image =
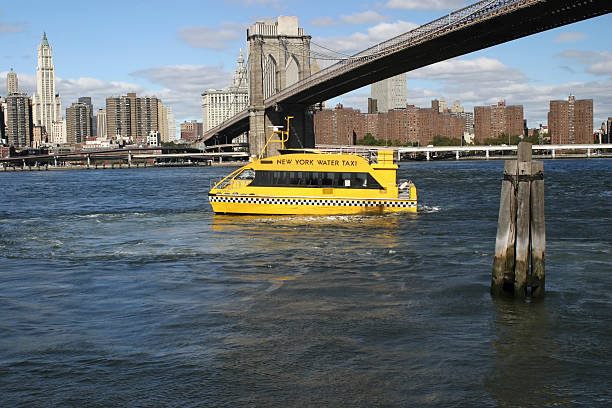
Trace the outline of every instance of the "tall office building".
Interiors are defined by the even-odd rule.
[[[7,75],[7,95],[13,94],[14,93],[18,93],[18,80],[17,73],[14,72],[12,67],[11,70]]]
[[[32,140],[32,106],[30,98],[26,94],[14,93],[6,97],[6,107],[7,132],[6,136],[8,140],[8,144],[17,148],[30,147]]]
[[[154,97],[137,97],[135,93],[128,93],[126,96],[106,98],[106,105],[107,131],[109,137],[119,136],[130,139],[137,144],[146,144],[148,136],[151,131],[159,131],[158,110],[158,98]]]
[[[478,106],[474,107],[474,133],[476,142],[481,143],[490,138],[496,138],[504,134],[508,136],[520,136],[524,134],[523,105],[517,105],[508,106],[505,101],[501,101],[494,105],[488,106]]]
[[[548,120],[549,132],[552,144],[586,144],[593,143],[593,100],[576,100],[574,96],[570,95],[567,101],[560,100],[550,101],[550,110],[548,114]]]
[[[47,133],[51,133],[53,121],[62,121],[62,115],[61,100],[59,96],[55,91],[55,78],[53,60],[52,48],[49,44],[45,32],[42,41],[38,48],[37,83],[37,92],[34,96],[33,101],[33,116],[34,124],[46,127]]]
[[[71,145],[85,143],[87,139],[91,137],[91,131],[92,127],[91,122],[92,115],[91,114],[91,105],[84,102],[80,102],[80,98],[78,102],[73,103],[70,107],[66,109],[66,135],[67,143]]]
[[[204,131],[208,131],[228,119],[247,108],[249,103],[247,77],[242,50],[241,49],[237,62],[237,67],[232,78],[232,86],[218,90],[212,89],[202,93],[203,125]]]
[[[5,105],[4,98],[0,97],[0,145],[2,145],[6,143],[5,138],[5,128],[6,128],[4,111],[5,109]]]
[[[172,108],[168,106],[169,107],[164,107],[165,110],[166,120],[168,130],[167,134],[168,140],[166,141],[173,141],[177,139],[177,131],[176,120],[175,120]]]
[[[97,129],[96,121],[96,117],[94,115],[94,109],[91,101],[91,97],[79,97],[78,100],[79,103],[84,103],[89,106],[90,110],[90,120],[91,124],[90,131],[90,137],[96,137]]]
[[[96,118],[97,132],[96,131],[97,136],[96,137],[100,139],[107,139],[108,137],[107,128],[107,124],[106,111],[103,109],[99,109],[97,112]]]
[[[393,109],[405,109],[406,107],[407,92],[406,87],[406,74],[405,73],[371,84],[371,98],[377,100],[377,104],[378,112],[385,113]]]

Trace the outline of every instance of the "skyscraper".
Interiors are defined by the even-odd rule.
[[[576,100],[574,96],[570,95],[567,101],[560,100],[550,101],[550,110],[548,114],[548,120],[549,132],[552,144],[584,144],[593,143],[593,100]]]
[[[0,97],[0,145],[1,145],[7,142],[4,141],[5,137],[5,124],[4,107],[5,105],[4,98]]]
[[[87,139],[91,137],[91,106],[84,102],[80,102],[80,98],[78,102],[73,103],[70,107],[66,109],[66,133],[67,143],[73,145],[83,143],[85,143]]]
[[[27,147],[31,145],[32,137],[32,107],[30,98],[25,94],[14,93],[6,97],[7,109],[5,113],[7,117],[7,132],[8,144],[18,148]]]
[[[96,119],[94,115],[94,109],[91,101],[91,97],[79,97],[78,100],[79,103],[83,103],[89,106],[90,112],[90,121],[91,125],[89,134],[91,135],[88,137],[96,137],[97,127],[96,123]]]
[[[55,91],[55,75],[54,70],[52,48],[49,44],[45,32],[42,41],[38,48],[37,83],[37,92],[34,96],[33,101],[33,117],[35,125],[45,126],[47,133],[52,133],[52,125],[54,121],[62,121],[62,115],[61,100],[59,96]]]
[[[97,133],[97,138],[101,139],[105,139],[108,138],[107,127],[107,123],[106,110],[102,109],[98,109],[96,117]]]
[[[204,131],[208,131],[228,119],[247,108],[249,104],[248,88],[246,70],[241,49],[237,62],[237,67],[232,79],[232,86],[218,90],[212,89],[202,93],[203,125]]]
[[[11,70],[7,75],[7,95],[10,95],[14,93],[18,93],[18,80],[17,73],[14,72],[12,67]]]
[[[168,141],[173,141],[177,139],[176,134],[177,136],[177,127],[172,108],[168,106],[169,107],[164,107],[166,115],[166,121],[168,129]]]
[[[406,109],[406,74],[405,73],[371,84],[371,98],[377,100],[377,104],[378,112],[385,113],[393,109]]]
[[[127,96],[115,97],[110,97],[106,99],[107,132],[110,137],[118,135],[130,139],[136,143],[141,144],[146,144],[149,133],[153,130],[159,131],[158,113],[159,109],[158,99],[155,97],[137,97],[135,93],[128,93]]]

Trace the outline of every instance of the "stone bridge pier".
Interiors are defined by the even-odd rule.
[[[310,46],[311,37],[304,34],[303,28],[298,28],[298,17],[279,16],[276,22],[257,22],[247,30],[248,52],[249,92],[249,152],[250,156],[259,155],[272,131],[272,126],[286,126],[286,116],[294,116],[290,125],[289,147],[314,147],[314,112],[310,106],[285,104],[265,110],[264,100],[291,85],[311,75]],[[266,150],[266,156],[277,154],[280,144],[272,143]]]

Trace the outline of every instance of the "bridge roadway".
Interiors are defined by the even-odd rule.
[[[381,80],[445,60],[544,31],[612,12],[612,0],[484,0],[460,9],[406,33],[364,50],[280,91],[264,101],[265,109],[276,109],[290,112],[293,106],[309,106],[332,98]],[[249,113],[248,108],[205,133],[203,141],[215,137],[227,140],[249,130]]]
[[[392,149],[398,156],[404,153],[420,153],[425,155],[427,160],[431,160],[432,154],[445,153],[455,153],[455,158],[459,161],[460,153],[475,152],[485,153],[485,158],[489,159],[491,156],[491,152],[516,152],[518,148],[517,145],[461,146],[437,146],[417,147],[351,146],[317,145],[316,149],[304,149],[306,150],[322,152],[337,153],[366,154],[377,151],[379,149]],[[557,158],[557,151],[584,151],[587,157],[592,157],[596,151],[610,151],[612,154],[612,144],[548,144],[544,145],[532,145],[532,152],[548,152],[552,158]]]

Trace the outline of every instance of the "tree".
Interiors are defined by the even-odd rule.
[[[461,140],[452,138],[444,137],[438,135],[434,137],[432,144],[435,146],[460,146],[461,144]]]

